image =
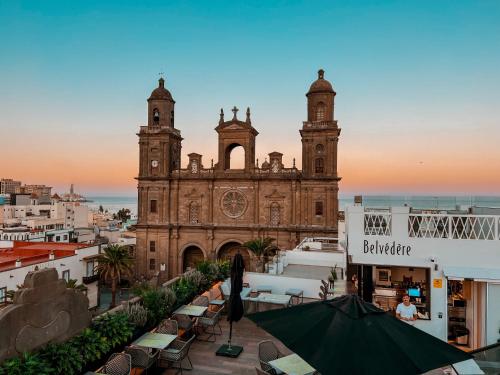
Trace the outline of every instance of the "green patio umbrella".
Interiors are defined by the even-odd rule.
[[[327,301],[321,301],[298,305],[293,307],[262,312],[246,316],[278,339],[291,350],[300,356],[323,375],[366,374],[375,375],[402,374],[406,375],[419,374],[455,363],[471,359],[472,356],[396,318],[355,295],[347,295]]]

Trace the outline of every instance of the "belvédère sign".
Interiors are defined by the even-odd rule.
[[[394,241],[391,243],[388,242],[384,243],[380,243],[377,239],[374,244],[372,243],[370,244],[368,240],[364,240],[364,247],[363,252],[366,254],[370,253],[373,254],[385,255],[400,256],[410,256],[411,246],[398,244]]]

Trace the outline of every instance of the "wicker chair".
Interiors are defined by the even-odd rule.
[[[129,354],[119,353],[113,353],[109,358],[103,368],[105,374],[114,375],[130,375],[132,366],[131,363],[131,357]]]
[[[179,332],[178,323],[176,320],[170,319],[164,319],[159,325],[156,330],[157,333],[170,334],[175,335],[177,336]]]
[[[265,340],[258,343],[258,352],[261,369],[271,374],[276,374],[276,371],[267,363],[273,360],[283,357],[283,355],[276,346],[271,340]]]
[[[208,307],[209,305],[209,298],[206,296],[202,296],[204,295],[196,297],[193,301],[192,304],[192,305]]]
[[[197,321],[197,327],[198,327],[205,332],[208,333],[208,337],[202,339],[199,334],[197,339],[204,341],[215,342],[216,340],[216,335],[222,335],[222,330],[219,322],[220,318],[221,310],[222,312],[223,307],[217,311],[207,311],[205,316],[199,317]],[[219,332],[218,334],[215,329],[217,325]],[[211,339],[213,336],[213,341]]]
[[[183,369],[192,370],[193,366],[189,357],[189,351],[190,347],[196,336],[194,335],[187,341],[183,341],[179,339],[174,340],[167,349],[160,351],[157,362],[158,366],[164,368],[172,366],[172,368],[175,363],[179,363],[178,372],[177,370],[176,375],[180,370],[181,375],[183,374]],[[190,368],[183,368],[182,363],[185,358],[187,358]]]
[[[259,375],[269,375],[270,373],[266,371],[264,371],[256,367],[255,370],[256,370],[256,374]]]
[[[138,368],[144,370],[146,374],[148,369],[156,363],[158,351],[154,355],[150,355],[144,348],[138,347],[129,346],[125,348],[125,353],[131,355],[131,366],[134,368]]]
[[[191,332],[193,328],[194,324],[193,320],[187,315],[181,314],[177,314],[172,317],[172,319],[177,321],[178,327],[186,332]]]

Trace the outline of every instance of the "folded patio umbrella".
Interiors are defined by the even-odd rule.
[[[471,355],[456,348],[396,318],[355,295],[347,295],[327,301],[321,301],[303,304],[288,308],[272,310],[248,315],[247,317],[278,339],[291,350],[300,356],[323,375],[394,374],[419,374],[455,363],[472,359]]]
[[[243,349],[241,346],[236,346],[231,344],[232,336],[232,328],[233,322],[239,321],[242,317],[244,313],[243,304],[240,293],[241,293],[243,286],[243,275],[245,267],[242,255],[239,252],[234,256],[231,268],[231,290],[228,305],[228,312],[227,319],[230,325],[230,329],[228,343],[227,345],[223,345],[217,350],[216,354],[219,355],[233,357],[237,357]]]

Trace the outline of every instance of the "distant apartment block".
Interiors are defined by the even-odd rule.
[[[21,181],[16,181],[12,179],[6,179],[2,178],[1,180],[0,178],[0,194],[11,194],[16,192],[16,190],[21,188]]]

